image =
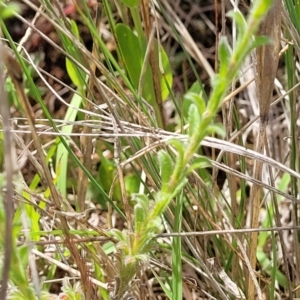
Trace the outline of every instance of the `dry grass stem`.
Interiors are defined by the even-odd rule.
[[[260,123],[256,147],[256,151],[260,153],[264,153],[266,137],[266,128],[268,123],[270,106],[272,101],[272,96],[276,74],[278,66],[280,47],[281,21],[281,0],[275,0],[270,10],[261,24],[258,34],[270,37],[272,44],[260,47],[256,50],[255,65],[255,78],[259,102],[260,114]],[[251,191],[250,203],[251,221],[251,228],[257,228],[259,225],[259,217],[261,197],[261,187],[257,185],[253,185]],[[257,245],[258,237],[257,232],[250,234],[249,251],[249,256],[251,267],[254,271],[256,265]],[[247,290],[247,299],[252,300],[256,299],[257,296],[262,299],[261,295],[256,295],[252,277],[248,277]],[[261,180],[262,170],[263,164],[255,159],[253,173],[253,179]],[[257,294],[262,292],[256,289]]]

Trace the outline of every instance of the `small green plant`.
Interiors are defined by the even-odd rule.
[[[234,79],[245,57],[255,48],[268,42],[267,38],[254,36],[260,23],[273,1],[254,1],[247,23],[240,12],[233,12],[229,14],[238,23],[239,34],[235,48],[231,50],[227,38],[220,39],[219,52],[220,65],[219,72],[213,80],[213,88],[207,103],[198,94],[192,93],[188,96],[191,102],[188,112],[188,119],[189,127],[187,140],[183,141],[177,140],[170,140],[169,145],[176,153],[175,164],[167,150],[160,150],[157,155],[160,168],[161,189],[155,194],[153,204],[145,194],[134,196],[136,203],[134,207],[134,221],[133,232],[114,230],[110,233],[120,241],[116,248],[120,251],[119,261],[120,279],[119,288],[113,296],[118,300],[126,290],[130,281],[147,260],[149,251],[154,248],[154,236],[160,229],[161,217],[174,198],[178,200],[175,217],[178,221],[177,228],[180,232],[180,223],[182,202],[179,195],[188,181],[187,177],[194,170],[209,167],[209,161],[204,157],[193,158],[202,140],[210,134],[224,135],[222,127],[213,123],[215,117],[221,105],[226,92],[231,83]],[[182,278],[180,257],[181,249],[179,238],[174,238],[173,245],[173,254],[176,258],[172,265],[173,271],[173,278],[172,299],[182,299],[181,283],[177,281]]]

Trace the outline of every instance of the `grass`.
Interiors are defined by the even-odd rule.
[[[171,7],[167,0],[147,5],[142,1],[104,1],[91,7],[89,1],[78,1],[67,6],[45,0],[38,0],[41,10],[31,1],[23,0],[23,5],[35,12],[36,16],[52,26],[57,38],[55,42],[41,31],[34,22],[29,23],[17,6],[9,6],[2,0],[0,8],[1,26],[4,39],[1,45],[2,73],[6,72],[5,81],[0,82],[2,99],[1,108],[3,134],[1,138],[1,186],[6,189],[1,196],[0,219],[1,299],[58,299],[59,295],[67,299],[126,299],[131,296],[140,299],[274,299],[278,297],[299,297],[298,278],[300,259],[298,248],[298,208],[299,164],[297,145],[297,96],[299,26],[297,17],[300,7],[292,1],[255,0],[250,8],[233,6],[225,15],[225,7],[215,7],[215,17],[221,12],[223,35],[210,33],[218,44],[212,59],[189,33],[179,13],[180,7]],[[6,19],[10,17],[17,18],[31,29],[38,32],[65,60],[64,70],[70,80],[70,86],[47,73],[35,63],[38,54],[29,54],[26,47],[27,40],[13,41]],[[47,93],[55,96],[64,115],[54,115],[47,101]],[[93,43],[92,47],[85,47],[80,24],[84,25]],[[57,83],[67,89],[71,97],[61,96],[54,87]],[[166,102],[174,107],[174,122],[166,116]],[[209,23],[206,15],[200,10],[201,20]],[[226,177],[224,184],[217,184],[223,173]],[[286,16],[281,24],[280,10]],[[179,80],[182,88],[175,90]],[[256,62],[256,77],[252,66]],[[199,77],[199,65],[204,69]],[[33,111],[33,103],[40,109]],[[81,22],[75,22],[74,13]]]

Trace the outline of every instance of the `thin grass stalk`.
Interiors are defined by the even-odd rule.
[[[182,255],[181,242],[181,238],[174,236],[172,244],[172,300],[182,300],[182,261],[181,259]],[[184,189],[176,198],[175,211],[175,220],[173,228],[174,232],[181,232],[182,222],[183,201],[184,199],[183,194]]]
[[[119,178],[122,200],[123,201],[126,218],[129,233],[130,235],[133,231],[132,211],[127,194],[127,192],[125,186],[123,170],[120,166],[121,160],[121,143],[120,139],[117,137],[115,138],[114,149],[114,158],[117,166],[117,170]],[[114,124],[115,132],[117,132],[117,127],[113,119]]]
[[[96,86],[102,98],[108,105],[111,112],[115,117],[115,119],[118,124],[121,129],[123,124],[120,123],[116,112],[112,108],[110,102],[106,100],[108,98],[96,80]],[[141,102],[140,98],[133,89],[134,100],[137,100],[138,104],[142,109],[143,113],[148,117],[152,124],[156,124],[152,117],[149,113],[149,111],[143,102]],[[130,99],[132,98],[127,96],[124,91],[120,90],[119,84],[115,84],[114,81],[109,79],[112,76],[108,76],[108,81],[117,89],[122,98],[126,99]],[[87,23],[92,33],[95,34],[96,39],[100,39],[98,41],[103,52],[106,53],[107,51],[104,45],[99,36],[94,32],[94,28]],[[139,143],[137,143],[135,139],[130,140],[132,141],[128,141],[129,145],[130,145],[135,153],[140,148]],[[156,179],[157,175],[153,171],[149,171],[151,175],[150,178]],[[125,84],[129,84],[128,86],[131,90],[132,88],[127,78],[123,76]],[[136,107],[137,111],[139,111],[136,105],[133,101],[130,101],[128,105]],[[119,66],[114,64],[121,76],[123,74],[122,70],[119,70]],[[113,59],[108,52],[107,54],[107,58],[109,61],[113,61]],[[149,163],[146,160],[142,159],[144,165]],[[153,167],[149,168],[147,167],[148,171],[154,168]],[[109,11],[109,6],[105,9]],[[106,71],[104,75],[109,75]],[[151,164],[152,162],[151,158],[150,160]],[[98,63],[97,66],[99,69]]]
[[[174,35],[182,50],[187,61],[189,66],[190,66],[197,81],[197,82],[201,83],[201,80],[198,73],[196,69],[195,63],[193,63],[192,58],[190,52],[187,48],[186,44],[182,37],[182,34],[175,25],[177,23],[181,23],[181,22],[174,13],[173,9],[170,5],[169,1],[157,1],[156,5],[160,11],[162,15],[166,20],[171,29],[172,35]],[[214,73],[213,69],[211,67],[205,59],[203,63],[207,72],[211,78],[213,77]],[[184,82],[184,86],[187,87],[187,85],[186,80],[187,80],[186,76],[183,77]],[[185,70],[185,65],[184,63],[182,72],[184,76],[186,73]],[[205,95],[205,91],[203,89],[203,95]],[[185,88],[186,92],[189,89]],[[206,95],[205,98],[207,98]]]
[[[297,73],[294,56],[296,52],[299,60],[300,54],[300,23],[299,19],[300,13],[300,6],[299,2],[290,0],[284,0],[284,11],[283,11],[285,18],[283,19],[286,26],[287,31],[286,35],[288,39],[292,38],[294,42],[294,47],[289,47],[285,57],[287,80],[288,87],[294,87],[296,82],[295,74]],[[299,172],[299,143],[298,141],[299,133],[296,126],[297,120],[297,114],[296,103],[297,95],[295,90],[289,96],[290,124],[290,134],[291,138],[290,147],[290,164],[290,168]],[[294,252],[296,260],[295,268],[298,275],[300,271],[300,237],[299,230],[293,230],[294,244]],[[299,180],[291,176],[291,194],[297,197],[299,192]],[[299,205],[295,204],[293,205],[292,216],[293,225],[299,224],[299,217],[298,213]],[[297,276],[293,286],[299,286],[299,280]],[[300,297],[300,290],[295,291],[295,297]]]
[[[24,90],[23,84],[22,82],[15,72],[17,66],[21,69],[18,61],[11,55],[9,59],[6,60],[7,69],[10,76],[16,89],[19,99],[23,106],[24,112],[27,118],[33,137],[36,149],[41,159],[41,163],[45,177],[46,184],[50,189],[53,199],[55,205],[59,210],[62,204],[60,197],[55,187],[48,167],[46,164],[45,156],[42,148],[40,142],[39,138],[37,134],[34,126],[35,122],[32,112],[30,104]],[[27,70],[27,69],[22,63],[22,70]],[[3,22],[1,25],[3,30],[5,29]],[[9,34],[6,31],[5,34]],[[29,74],[25,74],[29,76],[30,78]]]
[[[235,228],[240,227],[241,223],[239,222],[237,217],[239,213],[238,209],[237,196],[237,182],[234,177],[234,176],[227,172],[228,186],[230,194],[230,206],[232,218],[232,223]],[[225,102],[222,106],[222,110],[224,114],[223,120],[224,126],[226,130],[226,140],[228,140],[232,134],[233,126],[232,119],[233,121],[234,107],[234,97],[229,102]],[[226,269],[231,269],[232,278],[236,283],[240,277],[239,276],[240,270],[239,261],[237,256],[233,256],[233,251],[231,254],[232,261],[229,259],[226,266]],[[226,165],[227,165],[233,168],[236,166],[237,156],[231,153],[227,153],[225,158],[226,160]],[[223,35],[226,35],[226,27],[225,22],[226,18],[225,11],[225,3],[226,2],[222,1],[222,31]],[[235,20],[233,20],[232,30],[233,42],[233,46],[234,48],[237,41],[237,25]],[[231,94],[234,92],[236,84],[235,80],[231,85]],[[237,11],[236,4],[233,9]],[[236,247],[236,243],[234,240],[234,247]]]
[[[0,299],[6,299],[6,295],[7,291],[13,246],[13,236],[12,232],[14,209],[13,192],[13,175],[17,170],[16,157],[16,153],[14,148],[14,144],[12,139],[10,121],[9,117],[10,115],[10,111],[8,99],[4,87],[4,63],[10,60],[9,52],[10,50],[3,45],[0,40],[0,95],[1,99],[0,106],[0,110],[2,118],[2,125],[4,137],[4,151],[5,171],[6,183],[5,187],[6,191],[3,194],[2,201],[4,202],[5,212],[5,228],[3,265],[0,294]],[[18,65],[14,72],[17,78],[22,81],[22,73]]]
[[[258,94],[260,113],[260,123],[256,147],[256,151],[263,154],[266,137],[266,129],[268,122],[268,116],[272,99],[272,94],[274,86],[274,81],[278,65],[280,46],[281,20],[281,0],[275,0],[271,8],[262,22],[258,34],[270,37],[272,40],[272,45],[265,45],[257,49],[256,50],[256,70],[255,77]],[[262,190],[260,186],[256,185],[252,186],[250,201],[251,223],[251,228],[258,228],[259,224],[258,219],[259,219],[261,195]],[[256,259],[258,235],[257,233],[250,234],[249,253],[249,257],[252,269],[255,270],[256,264]],[[247,294],[247,299],[252,300],[256,299],[253,280],[248,275]],[[261,180],[262,170],[263,164],[256,160],[254,163],[253,177],[257,180]]]
[[[243,228],[245,224],[245,217],[246,219],[245,210],[245,205],[247,196],[246,195],[246,181],[242,178],[240,185],[240,194],[241,192],[240,199],[239,208],[235,216],[235,221],[231,224],[233,224],[234,228]],[[240,267],[237,263],[238,263],[238,259],[235,259],[232,269],[232,274],[234,279],[235,277],[237,281],[241,281],[242,271]],[[234,116],[235,123],[235,127],[237,131],[240,130],[241,126],[237,111],[234,108],[233,118]],[[239,161],[241,170],[241,173],[246,174],[246,165],[245,158],[243,157],[239,157]],[[238,142],[237,143],[242,146],[243,146],[243,141],[241,136],[239,135],[237,138]],[[236,235],[242,240],[243,235],[241,234],[242,235]],[[236,248],[237,244],[235,240],[233,244]],[[229,264],[226,265],[229,267]],[[237,274],[236,276],[234,275]]]
[[[158,67],[159,63],[156,58],[155,47],[153,40],[150,45],[150,65],[152,72],[154,91],[155,92],[157,108],[155,104],[157,120],[159,127],[165,129],[166,124],[164,118],[163,107],[163,103],[159,78],[159,69]],[[148,41],[152,39],[150,39],[153,25],[151,20],[149,0],[141,0],[141,8],[143,20],[145,28],[145,34]],[[158,43],[158,52],[160,46]]]
[[[226,173],[227,178],[228,182],[228,186],[230,195],[230,203],[228,203],[228,207],[230,207],[231,221],[235,228],[240,227],[241,224],[238,221],[237,217],[239,214],[237,199],[236,194],[237,196],[237,182],[234,175],[229,173]],[[224,128],[226,128],[226,140],[229,140],[232,132],[232,125],[233,103],[233,99],[228,103],[223,104],[222,109],[223,120]],[[230,265],[231,272],[233,277],[232,279],[236,282],[239,278],[239,270],[240,268],[238,258],[239,257],[233,256],[233,252],[232,252],[229,259],[227,263],[227,268]],[[234,169],[236,164],[237,158],[236,154],[230,153],[225,153],[224,161],[226,165]],[[233,245],[234,243],[236,247],[236,243],[234,240]],[[216,172],[218,174],[218,168]],[[217,189],[217,184],[215,184],[215,185]],[[216,175],[213,176],[216,178]]]
[[[48,17],[45,13],[41,13],[41,15],[51,22],[53,25],[55,27],[65,35],[72,40],[77,47],[84,55],[85,59],[89,61],[90,63],[94,62],[96,64],[97,68],[101,70],[108,78],[112,80],[111,76],[100,62],[94,57],[79,43],[74,36],[67,31]],[[61,142],[68,151],[70,156],[75,162],[85,173],[93,185],[95,185],[106,201],[111,204],[118,213],[124,218],[124,215],[118,206],[115,205],[107,195],[99,184],[95,179],[80,161],[78,158],[70,148],[66,142],[64,138],[59,136]],[[94,77],[94,81],[96,86],[101,93],[103,99],[108,100],[103,91],[101,83],[99,84],[99,79],[92,74],[70,55],[61,48],[52,42],[48,37],[41,33],[40,33],[43,38],[52,45],[60,52],[70,59],[74,64],[80,68],[87,74]],[[52,118],[41,99],[39,94],[37,94],[37,97],[45,115],[49,121],[54,130],[58,132],[57,125],[53,122]],[[19,15],[15,14],[17,18],[21,19],[25,23],[34,30],[37,30],[32,25]],[[93,27],[90,27],[91,31],[94,33],[99,43],[100,42],[98,33],[96,31]],[[35,5],[30,2],[23,0],[28,5],[33,9],[38,9]],[[119,85],[115,83],[115,87],[119,92],[120,88]],[[10,43],[13,49],[15,48],[12,42],[10,38]],[[36,68],[37,73],[41,76],[41,75]],[[5,35],[9,36],[7,31]],[[122,129],[122,123],[121,126]]]
[[[297,121],[296,96],[295,92],[289,93],[290,126],[290,132],[291,140],[290,147],[291,151],[290,158],[290,168],[294,170],[298,171],[299,158],[298,151],[298,134],[297,129],[295,125]],[[294,58],[294,52],[292,47],[289,48],[286,54],[286,59],[287,81],[288,87],[293,87],[295,84],[295,76],[296,70]],[[300,266],[299,236],[299,231],[294,230],[293,233],[294,240],[294,244],[296,263],[296,270],[299,270]],[[298,188],[298,182],[297,178],[291,177],[291,194],[297,197],[299,191]],[[298,207],[296,203],[293,205],[292,216],[293,224],[295,225],[299,224],[297,215]],[[300,296],[300,291],[296,291],[296,296]],[[299,282],[297,281],[293,283],[298,286]]]
[[[291,297],[291,300],[293,296],[292,291],[292,287],[291,285],[292,279],[289,268],[288,254],[283,235],[282,231],[279,231],[278,233],[280,240],[283,256],[285,273],[287,278],[287,287],[290,299]],[[271,296],[274,300],[275,292],[276,271],[277,269],[277,250],[276,239],[274,235],[274,233],[272,233],[272,244],[273,260],[273,265],[271,277]],[[280,214],[278,204],[278,200],[277,195],[273,192],[271,192],[272,200],[273,205],[275,213],[275,223],[277,227],[281,227],[282,226],[280,218]],[[275,187],[275,182],[273,173],[272,169],[268,166],[270,177],[270,182],[273,187]],[[269,144],[266,141],[266,152],[269,157],[270,155]]]
[[[81,149],[82,155],[81,162],[86,168],[88,172],[91,172],[92,162],[92,156],[93,148],[92,137],[88,134],[92,132],[92,128],[86,125],[83,130],[83,135],[81,139]],[[77,199],[78,207],[80,211],[85,211],[85,203],[88,184],[88,178],[82,169],[80,167],[78,174],[78,178]],[[100,4],[97,4],[97,8],[95,22],[95,26],[100,33],[101,15],[101,9]],[[89,86],[87,98],[92,98],[91,96],[94,86],[94,82],[93,77],[89,77]],[[98,44],[94,40],[92,55],[96,56],[97,52]],[[88,111],[91,111],[93,107],[92,106],[91,102],[87,101],[84,108]],[[90,72],[95,74],[96,68],[95,63],[92,63],[90,67]],[[85,114],[85,119],[87,122],[90,118],[89,114]]]
[[[112,55],[107,49],[103,41],[92,23],[88,21],[85,23],[88,27],[96,40],[105,57],[106,62],[109,67],[109,70],[105,67],[103,63],[91,54],[71,33],[50,18],[45,13],[41,12],[41,15],[45,18],[60,32],[73,41],[75,46],[89,64],[95,63],[100,72],[105,76],[109,86],[115,89],[117,93],[127,100],[126,94],[114,76],[115,72],[112,68],[114,67],[126,85],[132,93],[140,106],[144,109],[142,110],[151,121],[152,119],[148,109],[138,96],[137,93],[124,73],[121,68]],[[119,127],[123,130],[123,127],[116,116],[116,112],[112,108],[107,94],[108,89],[113,95],[117,95],[106,86],[96,77],[94,79],[96,87],[102,98],[108,106],[111,112],[115,117]],[[43,33],[39,32],[42,38],[54,47],[61,53],[69,59],[89,76],[94,76],[73,57],[56,44]],[[15,16],[34,30],[36,32],[36,28],[29,23],[23,18],[16,13]],[[23,0],[28,6],[35,10],[39,9],[32,3],[27,0]],[[78,7],[78,11],[84,20],[88,19]],[[43,110],[44,111],[43,103],[41,103]],[[117,100],[118,96],[116,96]],[[54,128],[56,128],[54,124]]]
[[[39,137],[38,136],[35,127],[35,120],[33,116],[30,104],[24,90],[23,83],[20,78],[16,72],[16,65],[21,69],[16,59],[11,55],[5,62],[10,76],[17,92],[20,101],[23,107],[24,113],[29,124],[35,147],[40,158],[41,163],[43,171],[44,179],[42,176],[43,183],[49,188],[54,206],[57,210],[59,212],[62,208],[68,211],[72,210],[69,203],[65,199],[60,196],[54,184],[51,176],[50,171],[47,165],[46,160]],[[81,271],[81,278],[84,285],[87,279],[85,266],[80,258],[77,248],[70,242],[69,226],[64,215],[58,213],[58,218],[60,219],[62,231],[66,237],[67,245],[78,266]],[[22,69],[28,72],[27,68],[22,64]],[[2,28],[6,28],[1,24]],[[19,61],[23,64],[22,60]],[[31,77],[27,74],[28,78]]]

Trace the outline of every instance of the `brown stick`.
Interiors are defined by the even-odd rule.
[[[8,99],[6,93],[4,89],[3,69],[4,67],[2,63],[0,65],[0,95],[1,99],[0,108],[0,112],[2,116],[2,123],[4,139],[4,149],[5,171],[6,184],[5,186],[6,192],[2,195],[5,208],[5,220],[4,255],[2,275],[0,295],[0,299],[6,299],[11,259],[13,249],[12,242],[13,244],[12,236],[14,208],[13,195],[13,175],[17,168],[16,163],[16,153],[14,148],[14,144],[12,140],[10,125],[10,112]],[[7,49],[3,46],[2,42],[0,42],[0,61],[3,62],[6,56]],[[22,72],[17,72],[21,69],[16,69],[18,79],[22,81]]]
[[[260,111],[260,124],[256,147],[256,152],[263,153],[265,147],[266,129],[268,122],[268,116],[272,99],[272,94],[274,85],[274,81],[276,74],[278,65],[280,46],[281,18],[281,0],[275,0],[272,6],[261,25],[258,34],[270,37],[272,41],[272,44],[264,45],[256,50],[256,68],[255,79],[257,88]],[[251,191],[250,200],[251,228],[258,228],[259,224],[258,220],[260,210],[261,188],[260,186],[254,184]],[[249,258],[252,269],[255,270],[256,264],[256,258],[258,233],[257,232],[250,234],[249,252]],[[263,165],[260,161],[255,161],[254,164],[253,178],[261,181],[262,169]],[[254,283],[249,275],[248,278],[248,295],[247,299],[252,300],[256,299]]]
[[[92,139],[93,137],[88,135],[92,132],[92,127],[86,126],[83,130],[83,135],[81,139],[81,145],[82,157],[81,161],[82,163],[88,171],[91,171],[92,163],[92,156],[93,148]],[[85,201],[88,184],[88,179],[84,171],[80,167],[78,174],[78,182],[77,197],[77,201],[78,207],[81,212],[85,210]],[[98,29],[100,26],[101,14],[101,10],[99,5],[98,7],[96,19],[96,28]],[[94,84],[95,84],[93,75],[89,79],[89,93],[93,92]],[[96,69],[96,66],[94,62],[91,62],[90,72],[94,74]],[[92,106],[91,102],[87,102],[86,107],[87,112],[92,110]],[[94,43],[92,53],[95,57],[97,53],[97,45]],[[90,117],[87,113],[85,116],[85,120],[88,120]],[[90,99],[93,97],[86,97]]]
[[[153,78],[153,82],[157,105],[158,105],[158,111],[155,113],[158,113],[158,124],[159,124],[161,120],[161,125],[164,130],[165,128],[165,121],[163,111],[163,102],[161,92],[161,87],[159,79],[159,71],[157,59],[156,60],[155,46],[154,42],[150,39],[152,27],[152,21],[150,16],[150,12],[149,1],[147,0],[142,0],[141,3],[141,7],[142,15],[145,27],[145,33],[149,42],[151,42],[150,49],[150,55],[149,59],[150,65],[152,72]],[[157,45],[158,49],[157,49],[159,52],[159,44]]]

